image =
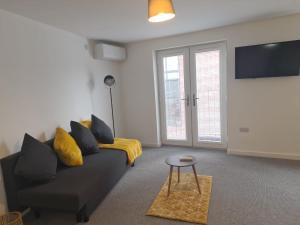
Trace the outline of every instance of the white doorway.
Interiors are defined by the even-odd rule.
[[[170,145],[189,146],[215,148],[227,148],[227,131],[226,100],[226,45],[223,43],[210,44],[159,51],[157,53],[157,58],[160,102],[161,124],[162,143]]]

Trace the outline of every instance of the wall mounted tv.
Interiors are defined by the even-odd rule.
[[[300,72],[300,39],[295,41],[282,42],[248,46],[235,48],[235,79],[254,78],[271,77],[294,76],[298,76]]]

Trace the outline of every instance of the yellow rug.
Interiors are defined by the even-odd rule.
[[[180,173],[180,183],[177,182],[177,173],[173,173],[172,178],[172,182],[171,189],[169,197],[167,197],[168,183],[168,178],[148,211],[146,215],[159,217],[183,221],[194,223],[203,224],[207,224],[207,219],[212,186],[212,176],[206,176],[198,175],[198,178],[202,193],[201,195],[199,194],[193,173]]]

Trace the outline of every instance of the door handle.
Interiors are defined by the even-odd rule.
[[[188,94],[186,98],[180,99],[181,100],[182,100],[186,101],[187,107],[189,107],[190,99]]]
[[[200,99],[199,98],[195,96],[197,95],[193,94],[193,106],[196,106],[196,100]]]

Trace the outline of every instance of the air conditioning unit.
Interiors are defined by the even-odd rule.
[[[122,61],[126,59],[126,49],[123,47],[102,43],[97,43],[95,46],[95,50],[94,55],[95,59],[106,60],[118,61]]]

